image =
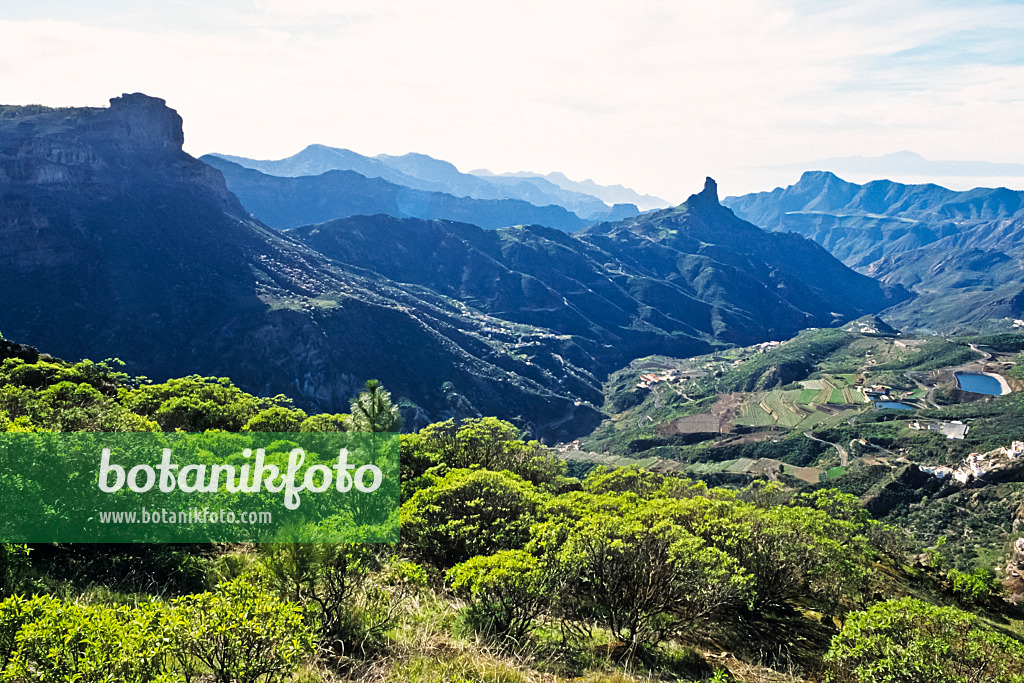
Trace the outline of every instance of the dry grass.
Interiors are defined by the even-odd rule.
[[[691,679],[658,672],[652,673],[607,658],[601,645],[589,648],[590,654],[581,670],[560,659],[559,649],[552,646],[554,626],[544,643],[533,642],[514,646],[499,646],[482,637],[463,634],[458,617],[462,603],[425,588],[405,603],[399,623],[387,645],[373,653],[308,663],[289,683],[686,683]],[[761,665],[743,662],[729,653],[705,650],[699,653],[710,665],[712,670],[726,669],[737,683],[805,683],[806,679]],[[594,643],[606,643],[598,633]]]

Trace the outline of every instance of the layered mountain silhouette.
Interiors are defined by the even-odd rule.
[[[333,170],[319,175],[289,177],[269,175],[214,156],[205,156],[201,159],[222,172],[229,188],[255,217],[274,228],[286,228],[355,215],[385,213],[401,217],[434,218],[464,221],[491,228],[520,224],[540,224],[567,231],[578,230],[592,223],[558,205],[538,206],[519,199],[476,199],[414,189],[379,178],[368,178],[353,171]]]
[[[769,230],[795,232],[814,239],[850,266],[886,282],[902,284],[919,295],[886,315],[898,326],[956,330],[960,323],[976,323],[991,318],[1023,316],[1024,273],[1018,260],[1024,257],[1024,192],[1000,188],[982,188],[958,192],[932,184],[908,185],[882,180],[860,185],[844,181],[830,172],[805,172],[795,185],[766,192],[728,198],[724,201],[740,216]]]
[[[834,324],[877,311],[907,295],[847,269],[813,241],[793,235],[765,233],[719,205],[713,183],[679,207],[591,227],[577,235],[538,226],[489,230],[463,223],[377,215],[347,218],[281,232],[252,217],[228,188],[220,172],[182,152],[182,119],[161,100],[137,94],[112,99],[110,108],[0,107],[0,328],[5,336],[68,358],[122,358],[132,371],[159,379],[193,373],[231,377],[246,390],[266,394],[287,393],[308,409],[340,411],[367,378],[379,378],[403,404],[410,426],[450,416],[490,414],[512,419],[541,437],[565,438],[591,430],[599,418],[600,385],[607,374],[637,356],[658,353],[688,356],[720,345],[783,338],[804,327]]]
[[[564,190],[598,198],[608,205],[633,205],[644,211],[669,207],[670,203],[659,197],[639,193],[632,189],[619,184],[613,185],[601,185],[590,179],[579,181],[572,180],[562,173],[554,172],[543,174],[531,172],[514,172],[497,174],[485,169],[471,171],[471,174],[495,181],[506,179],[540,178],[554,184]]]
[[[780,170],[802,171],[809,168],[826,168],[836,173],[848,175],[874,177],[914,177],[979,178],[978,182],[986,182],[982,179],[1024,177],[1024,164],[982,161],[938,160],[927,159],[909,150],[902,151],[874,157],[864,156],[836,157],[808,162],[777,165],[770,167]]]
[[[351,171],[370,179],[379,178],[400,187],[427,192],[481,200],[519,200],[537,207],[559,206],[589,222],[636,215],[640,210],[628,202],[611,202],[607,204],[598,197],[536,175],[522,177],[486,176],[462,173],[451,163],[422,154],[364,156],[350,150],[318,145],[311,145],[293,156],[278,160],[258,160],[222,154],[207,155],[204,160],[214,165],[212,158],[222,159],[271,176],[290,177],[317,176],[333,171]],[[478,204],[481,218],[472,222],[485,225],[492,219],[483,208],[487,204]],[[544,221],[519,220],[501,225]],[[450,216],[415,216],[429,218]],[[463,216],[462,220],[469,220],[472,216]],[[566,227],[544,223],[550,227]],[[549,220],[559,220],[553,216]]]
[[[715,341],[744,344],[763,339],[785,339],[804,327],[829,325],[900,302],[908,296],[899,287],[886,291],[878,283],[847,268],[812,241],[793,235],[767,233],[740,219],[718,202],[715,184],[709,179],[705,189],[680,206],[621,222],[600,224],[573,236],[534,225],[489,231],[457,222],[401,220],[386,216],[355,217],[287,231],[305,244],[338,261],[370,269],[395,280],[420,285],[506,320],[530,324],[593,341],[613,366],[628,359],[655,353],[691,354]]]

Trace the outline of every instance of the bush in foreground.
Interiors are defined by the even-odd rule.
[[[825,659],[830,668],[827,681],[834,683],[1017,683],[1024,680],[1024,645],[1004,635],[984,627],[975,616],[952,607],[938,607],[910,598],[879,603],[865,611],[851,614],[840,634],[834,638]]]

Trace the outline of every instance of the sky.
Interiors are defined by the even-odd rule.
[[[346,148],[365,154],[420,152],[450,161],[461,170],[562,172],[574,179],[625,185],[678,203],[701,188],[705,175],[715,177],[724,196],[795,183],[801,167],[823,159],[882,156],[909,150],[929,160],[1024,164],[1024,0],[762,0],[594,2],[590,0],[83,0],[0,0],[0,103],[98,107],[125,91],[163,97],[184,119],[187,151],[197,156],[211,151],[263,159],[290,156],[312,142]],[[1024,172],[996,178],[961,164],[965,176],[942,176],[940,167],[895,180],[933,181],[956,188],[1001,184],[1024,190]]]

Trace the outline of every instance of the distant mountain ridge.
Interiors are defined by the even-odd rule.
[[[619,184],[613,185],[600,185],[590,179],[579,181],[573,181],[564,174],[559,172],[553,172],[545,174],[530,172],[512,172],[497,174],[485,169],[478,169],[469,173],[489,179],[514,178],[542,178],[567,191],[579,192],[599,198],[607,204],[631,204],[636,206],[642,211],[666,208],[670,206],[670,202],[652,195],[639,193],[632,189]]]
[[[368,157],[349,150],[313,144],[293,156],[277,160],[258,160],[216,153],[205,156],[218,157],[266,174],[285,177],[314,176],[335,170],[353,171],[368,178],[380,178],[394,184],[428,192],[438,192],[455,196],[490,200],[517,199],[542,207],[552,205],[560,206],[586,220],[606,220],[615,204],[621,204],[615,215],[622,216],[630,209],[628,201],[606,203],[594,195],[561,185],[539,176],[507,177],[482,177],[478,175],[462,173],[451,163],[422,154],[411,153],[398,156],[384,154]],[[640,211],[632,207],[633,215]]]
[[[787,220],[799,220],[786,215],[815,212],[845,212],[852,215],[898,217],[925,220],[989,220],[1024,216],[1024,192],[1002,188],[977,188],[967,191],[955,191],[933,184],[908,185],[887,180],[877,180],[861,185],[845,181],[833,173],[825,171],[808,171],[803,173],[796,184],[768,192],[754,193],[738,197],[728,197],[722,202],[741,215],[769,229],[782,228]]]
[[[558,205],[538,206],[519,199],[478,199],[413,189],[378,178],[367,178],[353,171],[329,171],[319,175],[289,177],[269,175],[214,156],[203,156],[201,160],[222,172],[228,187],[257,219],[275,228],[288,228],[350,216],[383,213],[394,216],[465,221],[488,228],[496,228],[519,224],[539,224],[567,231],[578,230],[592,223]]]
[[[848,265],[887,282],[904,284],[920,296],[886,315],[899,327],[953,329],[960,323],[975,323],[991,318],[1023,315],[1020,302],[1024,295],[1024,275],[1019,264],[1024,255],[1024,192],[1000,188],[980,188],[957,192],[934,184],[910,185],[881,180],[860,185],[845,181],[829,171],[805,172],[796,184],[771,191],[727,198],[723,201],[742,217],[769,230],[795,232],[819,242]]]
[[[1024,164],[1000,162],[949,160],[932,160],[908,150],[878,156],[859,156],[835,157],[807,162],[777,165],[770,167],[775,169],[801,171],[809,168],[826,169],[839,174],[861,175],[866,174],[873,177],[912,176],[930,177],[993,178],[1005,178],[1014,177],[1024,179]]]

